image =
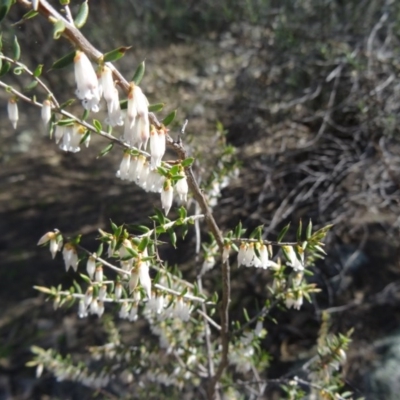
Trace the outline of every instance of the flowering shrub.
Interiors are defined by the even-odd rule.
[[[62,151],[76,153],[89,144],[92,135],[109,143],[99,155],[104,156],[116,147],[120,148],[122,158],[115,177],[136,184],[147,192],[159,193],[161,209],[155,208],[152,226],[132,226],[111,224],[110,231],[100,230],[97,249],[86,249],[80,243],[80,236],[68,237],[57,229],[43,234],[37,245],[48,246],[53,259],[61,252],[67,273],[71,269],[78,278],[70,288],[35,286],[53,301],[55,310],[63,306],[74,306],[80,319],[93,315],[103,319],[109,341],[103,345],[90,348],[89,363],[75,363],[72,357],[63,357],[52,349],[32,348],[34,359],[28,364],[35,367],[39,377],[45,368],[60,380],[72,380],[97,390],[115,390],[115,382],[126,389],[119,392],[120,397],[130,392],[130,398],[176,396],[183,390],[195,398],[216,398],[263,397],[268,385],[277,385],[282,397],[293,399],[322,397],[332,399],[351,398],[351,393],[344,391],[338,370],[346,358],[345,353],[349,340],[347,336],[329,334],[326,326],[321,330],[317,355],[308,361],[299,372],[294,372],[280,379],[267,380],[269,356],[262,343],[268,334],[263,323],[275,307],[300,309],[319,288],[306,280],[316,259],[324,256],[323,242],[330,225],[314,231],[311,221],[304,230],[300,220],[295,243],[283,241],[290,226],[285,227],[274,241],[265,238],[263,225],[249,233],[241,224],[224,233],[213,216],[212,209],[221,198],[221,190],[239,173],[235,152],[228,145],[212,173],[210,182],[202,189],[192,167],[195,160],[189,157],[182,138],[186,122],[178,136],[167,128],[177,116],[173,111],[160,122],[155,114],[162,111],[164,104],[149,104],[143,89],[139,86],[145,71],[144,61],[137,67],[131,82],[126,81],[113,64],[126,53],[127,48],[121,47],[103,54],[92,46],[80,31],[89,14],[88,1],[82,3],[74,20],[66,0],[61,1],[60,11],[45,1],[10,0],[1,2],[0,17],[5,18],[11,6],[26,8],[23,20],[43,16],[53,27],[54,41],[64,36],[75,46],[75,50],[53,64],[52,69],[67,68],[73,64],[76,84],[75,96],[82,102],[83,118],[68,111],[71,102],[60,104],[50,88],[41,80],[42,66],[32,69],[20,61],[21,49],[15,37],[12,54],[1,54],[0,86],[10,94],[7,110],[13,128],[18,129],[18,104],[25,103],[40,109],[43,122]],[[234,268],[245,267],[266,270],[273,282],[265,291],[264,306],[259,310],[244,310],[245,323],[230,321],[231,291],[231,262]],[[210,240],[202,245],[202,266],[196,280],[192,282],[183,277],[178,267],[169,266],[168,261],[160,258],[158,248],[165,244],[165,237],[175,248],[179,236],[184,237],[190,228],[199,232],[200,228],[208,231]],[[152,335],[141,334],[136,343],[123,343],[111,315],[134,324],[138,320],[145,321]],[[6,83],[9,70],[31,77],[29,96]],[[221,287],[204,286],[203,278],[214,269],[219,269]],[[97,119],[90,120],[91,113],[98,113],[101,107],[106,104],[107,116],[102,123]],[[176,159],[166,162],[163,157],[168,146],[176,155]],[[188,206],[188,199],[193,199],[196,207]],[[166,218],[173,209],[174,219]],[[200,234],[196,246],[200,249]]]

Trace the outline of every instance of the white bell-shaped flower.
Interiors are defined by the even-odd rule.
[[[18,111],[17,100],[14,98],[10,98],[8,102],[7,110],[8,112],[8,117],[11,122],[14,129],[16,129],[18,120],[19,120],[19,115]]]
[[[79,99],[82,100],[82,103],[85,108],[94,112],[99,111],[100,93],[98,81],[96,73],[91,63],[86,54],[81,51],[76,51],[76,54],[74,58],[75,72],[75,78],[77,86],[76,94]]]
[[[164,184],[163,189],[161,193],[161,197],[162,207],[164,210],[166,216],[167,216],[172,205],[173,199],[173,188],[169,179],[167,179]]]
[[[49,122],[51,118],[51,101],[47,99],[45,101],[44,99],[43,105],[41,111],[41,118],[45,126],[46,125],[49,123]]]
[[[70,243],[66,243],[64,246],[63,252],[63,256],[66,270],[67,272],[70,267],[77,271],[78,263],[78,255],[75,246]]]
[[[186,202],[187,201],[187,197],[188,191],[189,190],[186,176],[184,171],[182,171],[181,174],[182,178],[178,180],[175,186],[176,191],[179,197],[182,202]]]

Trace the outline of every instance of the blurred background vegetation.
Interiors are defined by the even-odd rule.
[[[89,20],[82,31],[103,53],[121,45],[133,47],[116,65],[129,80],[141,60],[146,60],[146,73],[142,86],[151,103],[166,102],[162,116],[178,108],[178,120],[170,135],[176,136],[184,119],[189,118],[185,143],[198,160],[196,170],[205,186],[210,173],[206,167],[214,164],[221,153],[221,140],[235,146],[242,165],[241,174],[223,193],[215,214],[223,229],[230,229],[240,221],[250,229],[264,222],[267,236],[272,239],[286,223],[312,220],[316,226],[334,223],[326,248],[329,257],[315,265],[312,280],[324,290],[298,312],[276,313],[279,325],[270,324],[265,345],[273,359],[268,378],[277,378],[314,354],[322,310],[329,309],[333,332],[355,329],[345,373],[347,386],[359,396],[380,400],[398,399],[400,387],[400,278],[399,245],[400,145],[399,141],[400,77],[400,2],[385,0],[326,0],[282,1],[262,0],[180,1],[92,0]],[[85,233],[84,244],[93,248],[97,228],[108,228],[109,221],[147,223],[146,217],[159,202],[158,196],[153,197],[114,177],[121,155],[117,150],[96,161],[96,154],[106,145],[98,139],[80,154],[64,154],[47,138],[36,110],[20,104],[21,123],[14,132],[6,117],[7,94],[1,91],[0,174],[0,363],[0,399],[85,399],[89,392],[77,385],[58,384],[48,375],[36,381],[33,372],[23,366],[30,357],[29,347],[34,344],[79,354],[86,346],[100,343],[104,338],[99,320],[79,321],[74,310],[53,310],[31,288],[35,284],[69,283],[74,276],[65,276],[61,259],[52,262],[47,251],[35,247],[40,235],[56,227],[69,234]],[[23,61],[32,68],[44,62],[46,72],[55,60],[72,50],[65,40],[53,41],[49,25],[39,17],[14,26],[26,11],[16,5],[2,27],[5,54],[15,32],[21,44]],[[240,310],[256,297],[262,302],[269,276],[233,268],[234,295],[233,314],[242,319]],[[43,76],[61,101],[73,97],[74,85],[72,68],[61,71],[49,71]],[[174,251],[167,251],[164,256],[187,272],[199,268],[192,262],[194,236],[190,236]],[[25,79],[7,75],[6,82],[22,88]],[[217,274],[210,273],[210,283],[218,282]],[[216,134],[222,125],[227,135]],[[73,13],[80,2],[72,2]],[[71,109],[81,113],[80,104]]]

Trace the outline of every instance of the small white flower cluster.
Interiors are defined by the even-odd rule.
[[[99,81],[99,88],[100,92],[103,96],[107,104],[108,116],[105,121],[108,125],[113,126],[122,126],[124,122],[120,106],[119,98],[119,94],[117,89],[114,83],[112,72],[108,67],[104,65],[101,70],[101,75]]]
[[[287,308],[292,308],[299,310],[303,303],[303,293],[300,287],[303,281],[304,275],[304,270],[299,271],[295,269],[290,276],[291,288],[285,294],[285,304]]]
[[[124,131],[124,140],[130,145],[140,148],[146,149],[150,134],[150,127],[148,115],[148,101],[146,97],[143,93],[140,87],[131,82],[128,94],[128,100]]]
[[[187,201],[188,187],[187,179],[183,167],[180,173],[181,179],[178,180],[175,186],[173,186],[171,180],[158,173],[156,169],[152,167],[152,161],[149,163],[145,156],[141,155],[135,156],[131,156],[129,152],[125,152],[116,175],[120,179],[134,182],[143,189],[148,192],[160,193],[162,206],[167,216],[172,205],[174,194],[174,189],[181,202],[182,201]]]
[[[186,322],[190,319],[190,315],[194,307],[180,297],[171,304],[171,298],[162,295],[158,295],[146,302],[144,314],[150,317],[155,317],[160,321],[168,319],[176,318]]]
[[[119,317],[122,319],[127,319],[132,322],[137,320],[138,318],[138,303],[137,301],[133,302],[124,301],[121,306],[119,313]]]
[[[254,331],[249,331],[244,333],[244,334],[235,345],[231,345],[229,353],[229,363],[235,366],[236,371],[240,373],[245,373],[251,370],[253,363],[252,357],[255,353],[253,341],[257,340],[265,335],[265,331],[263,328],[263,324],[261,320],[257,322],[257,323]]]
[[[69,152],[75,153],[80,151],[80,144],[84,136],[87,131],[84,127],[76,123],[75,124],[66,126],[62,125],[57,125],[54,136],[57,144],[60,143],[59,148],[64,151]],[[90,135],[88,135],[84,142],[87,148],[89,145],[90,139]]]
[[[238,255],[238,266],[243,265],[247,267],[253,267],[266,269],[270,267],[277,268],[277,264],[274,262],[269,260],[269,254],[267,246],[261,242],[242,242],[240,245]],[[257,254],[258,251],[259,257]]]
[[[147,249],[145,249],[142,253],[138,252],[138,257],[132,257],[127,260],[123,260],[127,257],[131,256],[129,250],[133,250],[137,251],[137,246],[133,244],[131,240],[125,239],[122,244],[119,250],[119,256],[121,259],[120,263],[121,267],[124,271],[130,272],[129,283],[129,292],[134,293],[137,286],[139,282],[141,286],[145,291],[149,300],[152,296],[151,289],[151,280],[149,272],[150,262],[145,260],[148,256]],[[113,252],[114,257],[117,252]]]

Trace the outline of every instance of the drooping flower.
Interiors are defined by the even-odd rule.
[[[148,298],[151,299],[151,279],[149,273],[149,263],[146,261],[141,261],[141,259],[138,263],[139,280],[141,285],[145,291],[147,295]]]
[[[116,176],[123,180],[128,180],[129,178],[129,172],[131,161],[131,155],[127,152],[126,151],[123,155],[122,161],[121,161],[119,170],[117,171]]]
[[[95,281],[98,282],[103,282],[103,268],[100,264],[100,266],[96,267],[95,274]]]
[[[84,52],[80,51],[76,51],[74,59],[75,69],[75,78],[77,86],[76,95],[81,100],[84,107],[85,108],[94,112],[99,112],[100,93],[98,81],[96,73],[90,61]]]
[[[126,118],[124,132],[124,138],[127,143],[133,146],[137,146],[140,150],[142,147],[146,149],[147,144],[149,137],[149,130],[148,105],[148,101],[139,86],[138,86],[131,82],[128,96],[128,100]]]
[[[75,246],[71,243],[66,243],[64,246],[63,251],[63,255],[65,266],[67,272],[70,267],[74,269],[74,271],[77,271],[78,263],[78,255]]]
[[[150,132],[150,145],[151,161],[150,166],[151,164],[151,169],[155,169],[161,165],[161,161],[166,149],[166,141],[164,128],[157,131],[152,124]]]
[[[107,104],[108,116],[105,122],[112,126],[121,126],[124,122],[122,116],[119,100],[119,94],[114,82],[111,69],[103,65],[100,79],[102,91],[103,96]]]
[[[96,261],[95,257],[91,256],[90,255],[87,261],[86,269],[89,276],[91,280],[93,280],[96,268]]]
[[[298,257],[293,247],[294,246],[282,246],[282,249],[287,259],[288,260],[287,265],[292,267],[295,271],[300,271],[304,270],[304,252],[299,253],[299,259]]]
[[[208,254],[205,258],[203,262],[202,267],[200,274],[201,275],[202,275],[213,268],[215,266],[216,262],[215,258],[212,254]]]
[[[71,152],[75,153],[80,151],[80,143],[86,132],[86,128],[78,124],[75,124],[71,126],[64,126],[62,137],[62,142],[59,147],[62,151]],[[90,139],[89,135],[85,141],[87,147]]]
[[[54,259],[57,252],[61,250],[63,242],[62,237],[58,230],[53,231],[55,232],[48,232],[40,238],[37,244],[38,245],[47,244],[45,243],[50,242],[49,244],[49,248],[52,255],[53,260]]]
[[[176,184],[175,187],[180,199],[183,202],[187,202],[188,186],[186,175],[184,171],[182,171],[180,175],[184,177],[180,179],[179,179]]]
[[[41,118],[45,126],[46,125],[49,123],[49,122],[51,118],[51,101],[47,99],[45,101],[44,99],[43,105],[41,111]]]
[[[17,100],[14,98],[10,98],[8,102],[7,110],[8,112],[8,117],[11,122],[14,129],[16,129],[18,120],[19,120],[19,115],[18,111]]]
[[[222,255],[222,262],[225,263],[229,258],[229,254],[231,249],[231,245],[229,243],[224,245]]]
[[[163,185],[163,189],[161,193],[161,197],[162,207],[164,210],[166,216],[167,216],[172,205],[173,199],[173,188],[169,179],[167,179]]]

